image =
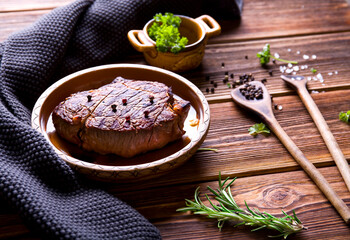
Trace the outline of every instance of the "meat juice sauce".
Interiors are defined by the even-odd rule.
[[[129,158],[125,158],[114,154],[110,154],[104,155],[94,152],[87,151],[82,149],[78,146],[63,139],[58,135],[53,124],[52,117],[52,113],[47,121],[46,130],[47,134],[50,140],[57,149],[67,155],[86,162],[103,165],[112,166],[125,166],[142,164],[147,163],[161,159],[171,155],[175,153],[183,148],[190,143],[191,139],[198,134],[198,125],[192,127],[190,121],[198,118],[199,117],[195,108],[191,105],[189,110],[188,115],[184,123],[184,129],[186,132],[181,139],[175,141],[168,144],[162,148],[137,155],[133,157]],[[179,96],[174,94],[174,99],[181,99]]]

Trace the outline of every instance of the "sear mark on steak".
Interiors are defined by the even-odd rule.
[[[113,82],[94,90],[79,92],[71,95],[54,109],[52,116],[54,125],[58,134],[63,138],[82,147],[84,150],[93,151],[103,154],[113,153],[125,157],[129,157],[152,150],[161,148],[167,144],[180,138],[185,133],[183,129],[185,120],[191,104],[187,101],[174,99],[171,89],[162,83],[147,81],[128,80],[118,76]]]

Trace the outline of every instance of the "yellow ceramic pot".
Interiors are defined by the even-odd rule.
[[[188,38],[188,43],[182,51],[176,54],[169,52],[159,52],[156,48],[156,42],[151,39],[148,34],[148,30],[153,24],[154,20],[150,20],[144,27],[143,30],[131,30],[128,34],[128,38],[133,47],[138,51],[143,53],[146,61],[151,65],[177,72],[181,72],[193,69],[199,66],[204,55],[205,46],[207,42],[208,38],[220,34],[221,28],[219,24],[211,17],[206,14],[194,19],[186,16],[176,15],[181,18],[181,23],[179,29],[180,35]]]

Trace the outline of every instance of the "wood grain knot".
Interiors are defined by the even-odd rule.
[[[287,187],[277,186],[273,186],[273,187],[266,189],[263,193],[263,197],[265,204],[269,206],[270,207],[284,208],[292,204],[300,199],[300,195],[294,190]]]

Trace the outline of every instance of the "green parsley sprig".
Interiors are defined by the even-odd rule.
[[[157,50],[161,52],[167,52],[169,51],[176,54],[177,53],[184,49],[186,44],[188,43],[188,39],[185,37],[180,37],[179,28],[181,22],[181,18],[172,14],[167,12],[164,16],[160,13],[154,16],[154,22],[150,28],[148,29],[148,33],[151,39],[157,42],[156,43]]]
[[[264,134],[262,133],[269,134],[270,134],[270,130],[268,129],[264,123],[260,123],[258,124],[259,123],[255,124],[248,129],[249,133],[250,134],[254,136],[258,134]]]
[[[346,112],[340,112],[339,115],[339,119],[344,122],[349,123],[350,114],[350,110]]]
[[[215,190],[208,186],[208,190],[212,193],[219,204],[215,205],[206,193],[206,196],[211,206],[206,206],[199,197],[199,186],[196,190],[194,196],[194,201],[186,199],[186,207],[177,209],[177,211],[185,212],[190,211],[194,213],[194,214],[205,215],[209,218],[217,219],[219,231],[221,230],[225,222],[231,220],[238,222],[234,227],[245,225],[256,227],[250,231],[256,231],[265,228],[274,230],[279,232],[279,234],[271,237],[284,237],[285,240],[290,234],[299,232],[304,229],[306,229],[298,218],[293,209],[293,216],[289,215],[282,210],[284,217],[278,218],[266,212],[261,213],[258,209],[251,209],[245,201],[246,210],[240,208],[236,203],[232,195],[230,187],[237,178],[230,179],[228,176],[222,183],[221,178],[221,174],[219,174],[219,188]]]
[[[257,57],[260,59],[260,63],[261,65],[265,65],[270,62],[270,58],[272,58],[279,61],[287,63],[296,64],[298,64],[298,62],[294,61],[290,61],[279,58],[274,57],[270,52],[270,46],[271,45],[267,44],[263,47],[263,50],[257,53]]]

